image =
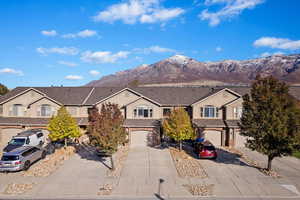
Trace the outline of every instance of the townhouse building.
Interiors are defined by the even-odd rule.
[[[88,110],[94,106],[101,108],[102,105],[109,102],[118,104],[125,119],[124,126],[129,134],[130,141],[133,146],[153,145],[158,144],[163,133],[161,125],[163,119],[169,116],[170,112],[174,109],[180,107],[184,108],[189,113],[194,127],[197,131],[197,134],[203,136],[217,146],[234,146],[239,147],[244,145],[246,139],[239,134],[238,122],[242,114],[242,96],[250,92],[250,87],[202,87],[144,87],[128,88],[106,87],[18,87],[12,90],[7,94],[0,97],[0,138],[2,147],[13,136],[24,129],[33,128],[37,128],[46,129],[48,123],[51,116],[55,115],[58,109],[63,105],[76,120],[79,126],[84,130],[88,125]],[[300,100],[300,87],[290,87],[290,94]]]

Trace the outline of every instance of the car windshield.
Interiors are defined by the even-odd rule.
[[[25,141],[25,139],[21,138],[16,138],[12,139],[9,143],[9,144],[14,145],[24,145]]]
[[[19,159],[19,156],[9,155],[6,155],[2,156],[1,160],[4,161],[14,161]]]
[[[204,146],[205,151],[206,150],[213,151],[215,150],[215,147],[213,146]]]

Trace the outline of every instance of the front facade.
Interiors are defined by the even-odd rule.
[[[207,87],[139,87],[135,88],[95,87],[17,87],[5,95],[0,97],[0,137],[2,145],[6,143],[12,136],[24,129],[31,128],[44,128],[45,130],[51,116],[55,115],[59,108],[64,105],[70,114],[76,119],[78,124],[81,128],[85,128],[88,124],[88,109],[94,106],[101,108],[101,105],[109,102],[118,104],[125,119],[124,126],[129,133],[132,145],[154,145],[159,143],[162,135],[161,127],[161,123],[164,118],[168,117],[172,110],[179,107],[185,108],[191,117],[193,124],[199,135],[203,136],[217,146],[244,146],[245,138],[239,134],[238,125],[237,125],[242,113],[242,96],[251,90],[247,87],[231,87],[223,88],[219,87],[215,88]],[[295,97],[299,99],[300,93],[300,87],[291,87],[290,93]]]

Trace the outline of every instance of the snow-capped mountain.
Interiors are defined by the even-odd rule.
[[[166,59],[150,65],[142,65],[132,69],[119,72],[115,74],[103,77],[99,80],[92,81],[87,85],[92,86],[124,86],[134,81],[140,84],[150,84],[173,83],[193,83],[197,82],[201,84],[217,83],[222,84],[248,84],[255,78],[257,74],[261,74],[263,76],[272,75],[291,84],[300,84],[300,54],[295,54],[293,55],[275,55],[268,57],[242,61],[232,60],[226,60],[218,62],[200,62],[188,57],[181,55],[176,55]]]

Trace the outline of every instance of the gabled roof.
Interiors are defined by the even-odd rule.
[[[113,95],[114,95],[124,89],[125,88],[117,87],[95,87],[93,91],[90,95],[88,99],[86,99],[85,104],[86,105],[92,105],[96,104]]]
[[[15,88],[6,94],[2,96],[0,96],[0,104],[4,103],[10,100],[11,99],[15,98],[20,95],[26,93],[28,91],[32,90],[32,89],[36,91],[36,89],[34,89],[30,87],[18,87],[16,88]],[[37,92],[42,93],[38,91],[37,91]]]
[[[53,102],[58,105],[61,105],[61,103],[56,101],[55,100],[50,98],[46,96],[44,96],[40,98],[35,101],[30,103],[28,106],[29,108],[32,104],[36,104],[34,103],[41,101],[43,99],[47,99],[52,102]]]
[[[16,97],[32,89],[40,93],[45,96],[46,96],[55,101],[65,105],[81,105],[92,89],[91,87],[17,87],[5,95],[0,97],[0,103],[4,103],[4,102]]]
[[[219,93],[219,92],[226,91],[227,91],[232,94],[238,97],[241,97],[241,95],[227,88],[217,88],[219,89],[215,89],[213,90],[205,96],[203,97],[191,104],[192,105],[200,102],[203,101],[209,97],[213,96]]]
[[[146,97],[161,104],[163,106],[176,106],[180,105],[183,106],[187,106],[206,95],[211,91],[211,87],[138,87],[134,88],[130,88],[135,91],[136,91]]]
[[[81,105],[92,89],[92,87],[33,87],[36,89],[42,92],[47,96],[65,105]]]
[[[32,89],[51,99],[64,105],[93,105],[117,94],[122,91],[127,90],[156,103],[162,106],[188,106],[193,104],[219,92],[225,89],[238,96],[242,96],[245,94],[250,93],[250,87],[239,86],[223,87],[214,87],[214,88],[206,86],[202,86],[198,87],[137,87],[133,88],[111,87],[38,87],[18,87],[12,90],[4,96],[0,96],[0,104],[18,96]],[[290,94],[299,100],[300,100],[300,86],[290,86]]]

